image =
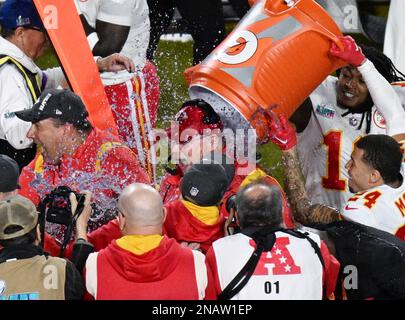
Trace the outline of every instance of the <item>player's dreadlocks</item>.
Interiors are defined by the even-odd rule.
[[[367,59],[369,59],[374,65],[380,74],[390,83],[400,81],[405,81],[405,75],[398,70],[395,66],[390,58],[389,58],[379,50],[373,47],[369,47],[367,46],[361,45],[362,50]]]
[[[366,58],[372,62],[379,73],[390,83],[401,81],[405,81],[405,75],[398,70],[395,66],[390,58],[389,58],[379,50],[373,47],[362,45],[361,46],[362,51]],[[362,129],[361,128],[363,124],[364,118],[366,118],[366,131],[367,135],[370,131],[371,123],[371,111],[373,104],[370,94],[368,100],[365,106],[355,111],[363,113],[358,129]],[[341,115],[344,116],[354,111],[351,110]]]

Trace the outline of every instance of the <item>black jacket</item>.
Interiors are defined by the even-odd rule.
[[[374,228],[348,221],[340,221],[322,227],[333,241],[336,251],[336,256],[341,264],[343,280],[349,276],[355,276],[350,270],[357,269],[357,288],[346,290],[347,296],[350,299],[405,299],[405,242],[391,234]]]

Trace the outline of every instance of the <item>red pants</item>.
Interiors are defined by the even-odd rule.
[[[155,128],[160,90],[156,67],[149,61],[147,61],[142,71],[142,73],[124,83],[104,87],[110,104],[117,128],[120,139],[137,154],[140,162],[147,171],[152,181],[156,181],[156,158],[155,151],[153,147],[153,128]]]

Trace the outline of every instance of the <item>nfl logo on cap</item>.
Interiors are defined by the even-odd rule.
[[[199,192],[199,190],[197,188],[193,187],[190,189],[190,192],[191,196],[196,197]]]

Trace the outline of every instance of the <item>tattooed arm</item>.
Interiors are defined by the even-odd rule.
[[[282,153],[283,162],[285,169],[285,190],[291,206],[293,210],[294,220],[304,225],[319,224],[327,224],[339,220],[339,212],[337,209],[321,204],[312,204],[306,192],[298,157],[296,147],[294,147],[287,150],[283,150]]]
[[[294,220],[304,225],[317,224],[325,224],[339,220],[339,213],[336,209],[320,204],[312,204],[306,192],[301,171],[296,148],[297,141],[296,137],[296,133],[294,129],[283,115],[278,116],[268,110],[269,130],[269,139],[278,146],[282,151],[285,170],[285,176],[286,180],[285,187],[286,192],[293,210]]]

